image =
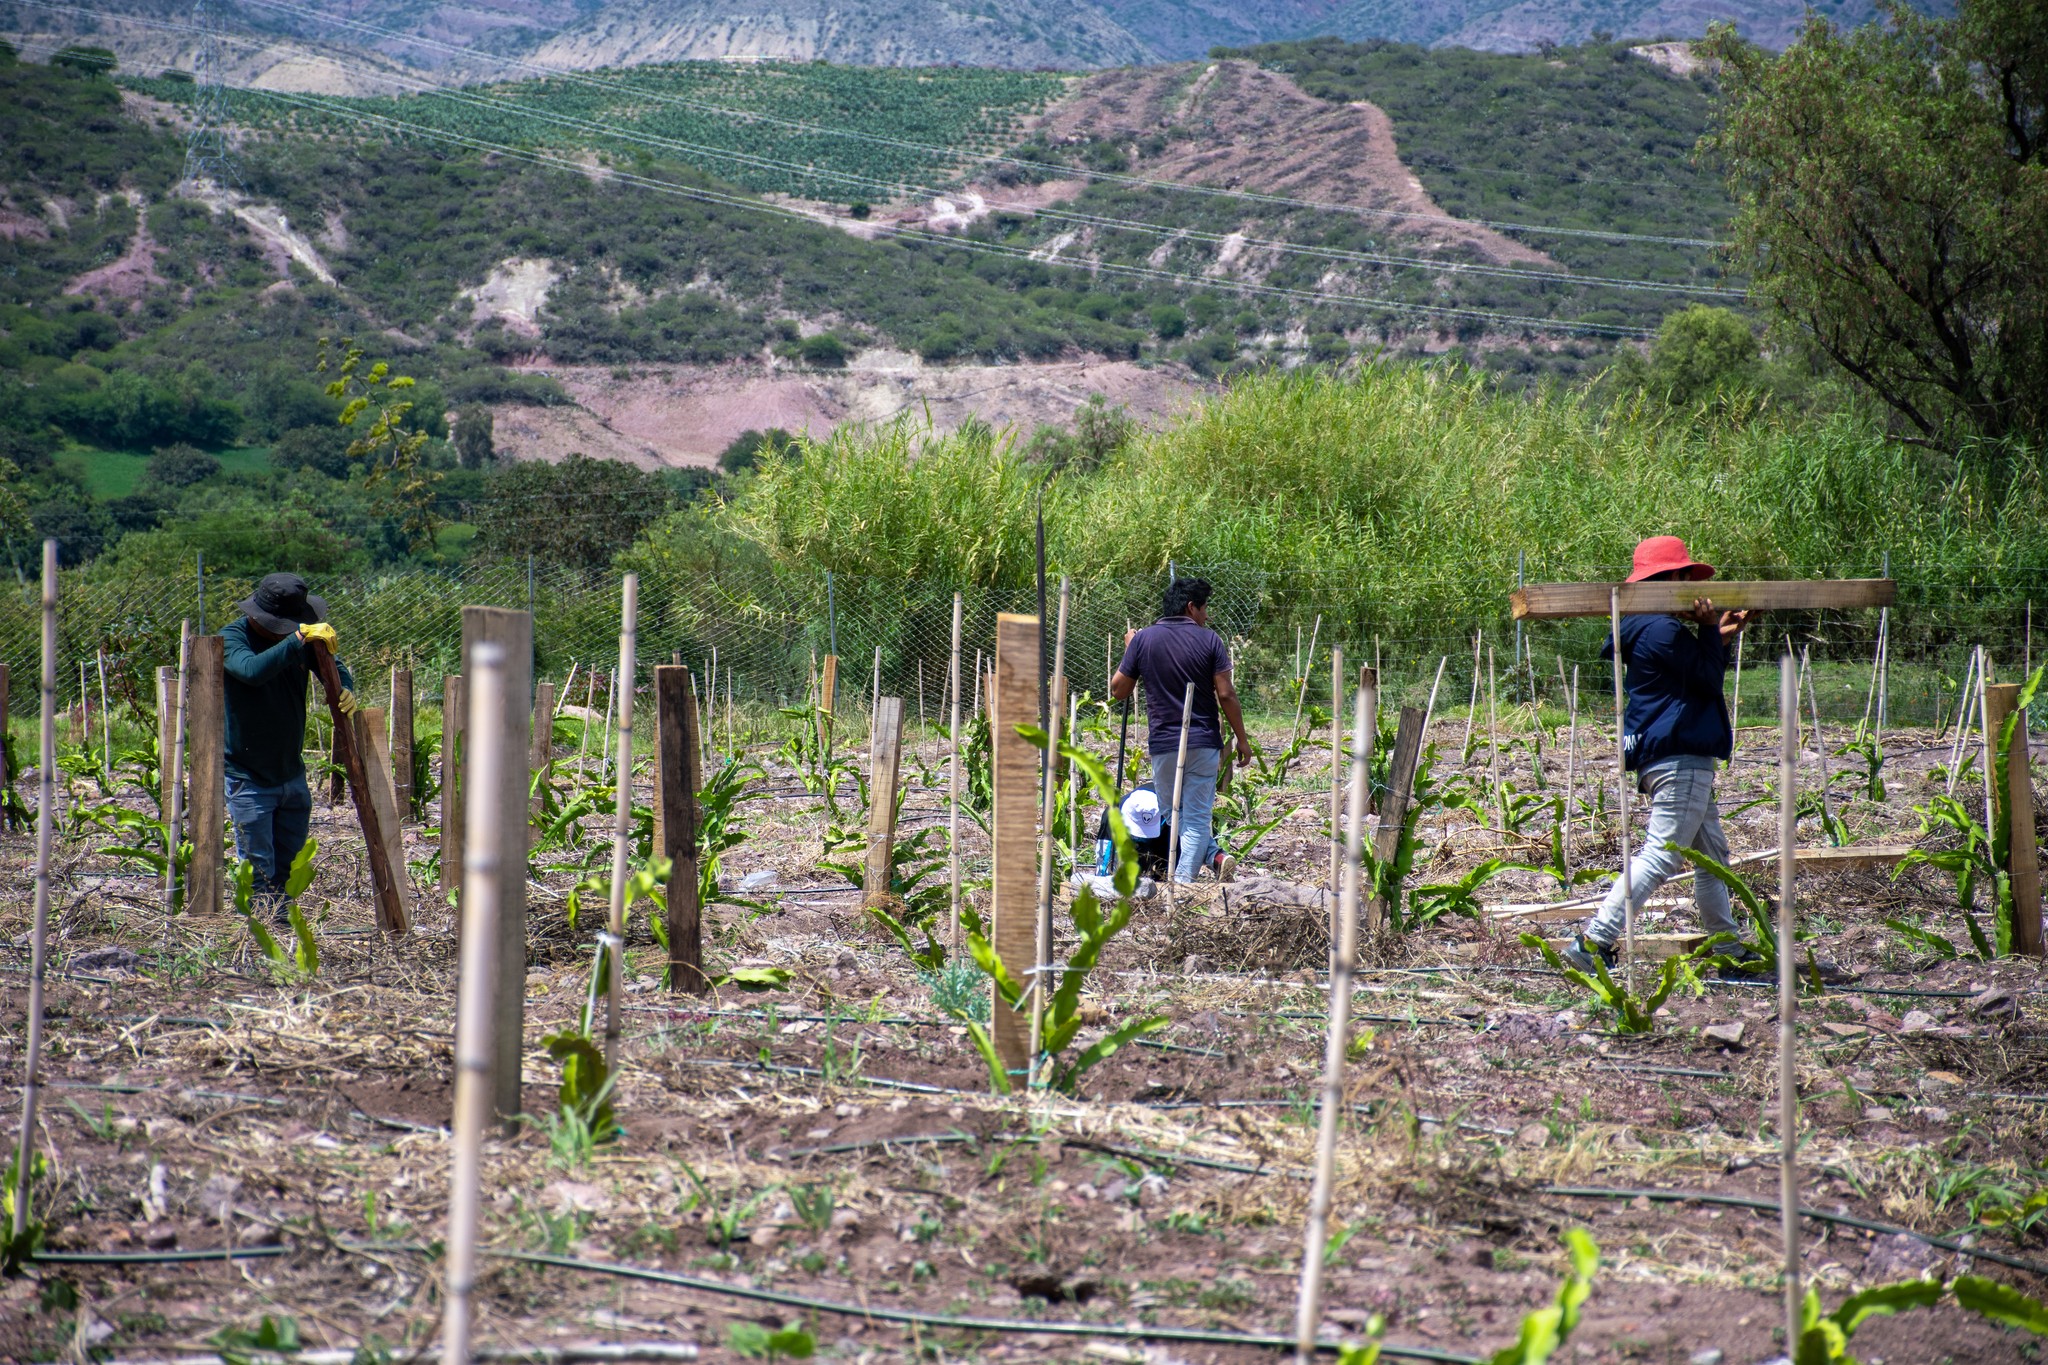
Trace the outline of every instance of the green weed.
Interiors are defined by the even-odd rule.
[[[1614,1013],[1618,1033],[1644,1033],[1654,1028],[1654,1015],[1666,1002],[1676,988],[1691,975],[1691,954],[1682,954],[1666,959],[1661,968],[1658,983],[1648,995],[1639,997],[1614,981],[1601,959],[1594,957],[1595,973],[1590,975],[1570,965],[1539,935],[1527,932],[1519,937],[1521,942],[1541,955],[1549,966],[1588,992],[1602,1005]]]

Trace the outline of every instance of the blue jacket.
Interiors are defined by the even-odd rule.
[[[1723,693],[1723,679],[1730,653],[1717,628],[1694,628],[1691,623],[1670,615],[1635,614],[1622,617],[1619,633],[1626,663],[1625,769],[1636,772],[1668,759],[1685,756],[1727,759],[1732,751],[1732,728]],[[1602,650],[1602,658],[1612,659],[1612,642]]]

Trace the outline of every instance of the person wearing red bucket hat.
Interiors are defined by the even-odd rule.
[[[1733,737],[1722,686],[1735,638],[1747,622],[1748,612],[1721,612],[1703,595],[1683,615],[1631,614],[1621,618],[1619,634],[1627,695],[1623,729],[1624,764],[1650,802],[1648,829],[1641,848],[1595,914],[1562,955],[1583,972],[1616,965],[1615,945],[1623,934],[1628,899],[1639,905],[1686,866],[1672,847],[1692,848],[1724,865],[1731,859],[1714,795],[1717,764],[1730,757]],[[1714,574],[1713,566],[1694,560],[1682,538],[1667,535],[1647,538],[1636,546],[1628,582],[1706,580]],[[1711,874],[1694,871],[1694,902],[1706,934],[1730,934],[1735,944],[1724,953],[1739,964],[1755,957],[1732,913],[1728,888]],[[1602,657],[1613,658],[1612,640]]]

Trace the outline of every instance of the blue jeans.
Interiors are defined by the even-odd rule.
[[[1194,881],[1196,874],[1221,851],[1212,836],[1213,814],[1222,750],[1190,747],[1181,799],[1179,858],[1173,879],[1180,882]],[[1171,828],[1178,750],[1150,754],[1154,789],[1160,804],[1163,830]]]
[[[312,803],[308,783],[304,776],[280,785],[264,786],[231,772],[227,776],[227,808],[234,825],[238,857],[254,864],[254,897],[257,908],[267,908],[281,918],[286,912],[285,886],[292,863],[307,843]]]
[[[1628,879],[1638,911],[1655,891],[1682,871],[1686,864],[1680,855],[1665,848],[1666,843],[1692,848],[1726,866],[1731,858],[1721,825],[1714,791],[1716,772],[1710,763],[1703,766],[1681,759],[1656,764],[1640,773],[1640,785],[1651,801],[1648,828],[1642,847],[1631,860]],[[1720,881],[1701,869],[1694,872],[1694,899],[1703,930],[1708,934],[1729,933],[1746,942],[1748,937],[1732,915],[1729,889]],[[1595,918],[1587,926],[1586,937],[1613,947],[1624,934],[1624,882],[1617,878]]]

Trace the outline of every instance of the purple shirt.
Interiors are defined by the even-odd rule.
[[[1184,615],[1161,620],[1137,632],[1124,653],[1117,671],[1143,682],[1148,723],[1149,753],[1176,753],[1180,744],[1181,714],[1188,683],[1195,683],[1187,737],[1189,750],[1224,748],[1213,677],[1232,668],[1226,644],[1216,632]]]

